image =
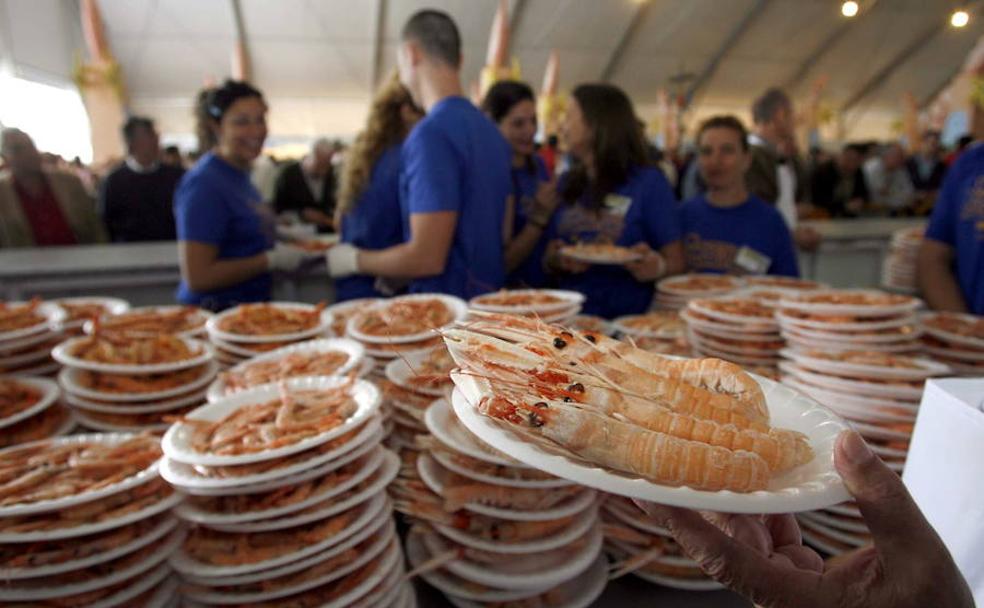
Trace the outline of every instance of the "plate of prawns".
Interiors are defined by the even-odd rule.
[[[451,374],[456,386],[451,405],[461,422],[487,444],[525,463],[562,478],[618,495],[677,506],[740,513],[798,512],[847,501],[848,494],[833,466],[833,447],[838,433],[849,428],[845,421],[808,397],[768,379],[749,374],[736,365],[716,359],[676,359],[653,354],[594,332],[573,330],[511,315],[481,314],[467,324],[441,332],[459,369]]]

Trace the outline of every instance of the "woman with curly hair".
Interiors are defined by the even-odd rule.
[[[394,76],[379,92],[372,103],[365,130],[359,134],[346,156],[338,196],[335,225],[341,227],[341,241],[362,249],[382,249],[404,242],[399,197],[400,158],[402,143],[422,114],[413,102],[407,91]],[[375,278],[368,275],[353,275],[335,280],[337,301],[384,295],[374,288]]]

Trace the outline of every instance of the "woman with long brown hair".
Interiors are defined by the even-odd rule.
[[[379,92],[373,101],[364,131],[360,133],[347,154],[339,189],[335,225],[341,227],[341,241],[362,249],[384,249],[404,241],[399,198],[400,155],[402,143],[422,114],[413,102],[407,91],[394,76]],[[339,301],[365,297],[378,297],[382,295],[374,288],[375,278],[367,275],[353,275],[335,280],[336,296]]]
[[[676,203],[671,188],[660,170],[652,164],[638,120],[628,97],[618,87],[602,84],[582,84],[575,89],[562,129],[562,136],[574,161],[572,168],[560,180],[559,193],[563,202],[551,225],[551,240],[546,259],[547,267],[557,273],[560,287],[582,292],[587,298],[584,309],[586,313],[612,318],[623,315],[641,313],[648,309],[653,295],[653,282],[663,276],[680,272],[684,265]],[[631,248],[641,255],[637,261],[622,265],[587,264],[570,259],[559,252],[562,245],[576,242],[607,243]]]

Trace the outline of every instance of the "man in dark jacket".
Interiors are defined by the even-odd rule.
[[[320,232],[330,232],[334,230],[333,217],[335,202],[336,179],[332,164],[335,150],[331,142],[326,139],[319,139],[312,146],[310,153],[300,161],[290,163],[284,167],[276,182],[273,201],[275,210],[279,214],[290,212],[296,213],[299,219],[317,226]]]
[[[99,209],[112,241],[117,242],[160,241],[175,240],[176,234],[172,205],[174,191],[184,172],[182,168],[160,162],[159,138],[153,122],[147,118],[134,116],[128,119],[121,130],[128,152],[126,159],[106,177],[99,194]]]

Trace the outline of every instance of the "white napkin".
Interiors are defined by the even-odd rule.
[[[931,380],[927,382],[917,419],[903,475],[903,480],[924,514],[943,540],[970,586],[977,605],[984,606],[984,511],[984,412],[981,407],[984,396],[984,378]]]

